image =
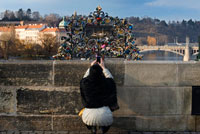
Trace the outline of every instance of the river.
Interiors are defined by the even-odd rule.
[[[183,60],[183,56],[180,55],[172,52],[162,51],[158,50],[156,51],[151,51],[141,52],[143,53],[140,53],[144,55],[143,60],[168,60],[177,61],[181,61]],[[195,58],[197,57],[193,56],[189,58],[191,58],[191,60],[195,60]]]

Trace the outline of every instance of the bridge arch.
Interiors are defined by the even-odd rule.
[[[199,54],[199,52],[198,52],[192,54],[195,56]]]
[[[167,49],[147,49],[139,51],[142,53],[142,52],[153,51],[165,51],[174,53],[179,55],[184,56],[184,54],[182,54],[182,53],[171,50]]]

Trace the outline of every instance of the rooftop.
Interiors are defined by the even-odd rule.
[[[10,32],[11,30],[11,28],[9,27],[0,27],[0,32]]]
[[[57,28],[52,28],[54,27],[50,28],[46,28],[41,31],[42,32],[57,32],[61,31]]]

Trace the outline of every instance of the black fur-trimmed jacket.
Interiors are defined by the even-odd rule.
[[[88,69],[80,83],[80,89],[83,106],[86,108],[99,108],[104,106],[108,106],[112,109],[110,110],[113,111],[119,108],[117,101],[117,96],[116,85],[110,72],[105,68],[103,71],[105,78],[104,80],[100,81],[93,81],[88,77],[89,73],[89,69]],[[114,110],[113,108],[114,106]]]

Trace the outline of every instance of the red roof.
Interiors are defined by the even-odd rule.
[[[45,24],[36,24],[38,25],[34,24],[32,25],[21,25],[14,27],[17,29],[37,29],[38,27],[38,29],[43,27]]]
[[[57,28],[46,28],[41,31],[42,32],[59,32],[59,29]]]
[[[16,26],[15,29],[25,29],[29,26],[27,25],[22,25],[24,26],[20,25],[18,26]]]
[[[0,27],[0,32],[10,32],[11,30],[11,28],[9,27]]]
[[[32,29],[33,28],[34,29],[41,28],[45,25],[44,24],[40,25],[42,24],[38,25],[25,25],[21,26],[23,25],[15,26],[15,29]],[[63,32],[63,31],[57,28],[57,27],[55,28],[46,28],[41,31],[42,32]],[[0,32],[10,32],[11,31],[11,27],[0,27]]]
[[[45,25],[41,24],[43,25],[28,25],[28,28],[37,28],[35,29],[40,28],[41,28]]]

